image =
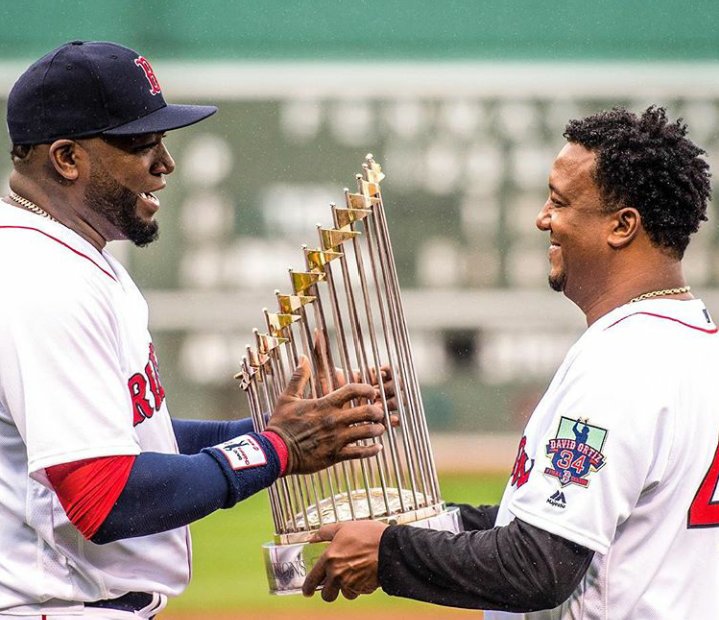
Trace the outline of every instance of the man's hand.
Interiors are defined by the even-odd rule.
[[[302,589],[305,596],[312,596],[319,585],[323,584],[322,599],[329,602],[335,601],[340,592],[348,599],[354,599],[361,594],[370,594],[379,587],[378,576],[378,566],[379,544],[383,533],[388,525],[374,520],[362,520],[322,526],[310,542],[333,541],[316,563],[306,578]]]
[[[375,390],[371,385],[350,383],[318,399],[303,399],[304,388],[310,378],[311,372],[308,360],[302,357],[287,386],[279,399],[266,429],[277,433],[286,443],[289,455],[288,463],[285,474],[312,473],[344,460],[370,457],[376,455],[382,448],[381,444],[354,445],[356,441],[378,437],[384,432],[382,407],[371,404],[375,397]]]
[[[323,395],[328,394],[333,387],[337,388],[347,384],[347,374],[342,368],[334,367],[331,372],[328,360],[327,343],[322,330],[316,329],[314,335],[314,350],[318,365],[317,369],[319,388]],[[388,412],[398,411],[394,380],[392,371],[389,365],[381,365],[379,379],[376,367],[372,366],[368,367],[368,382],[376,387],[374,403],[382,405],[382,400],[379,385],[381,379],[387,405]],[[351,380],[358,383],[364,382],[362,372],[356,368],[350,371]],[[398,420],[396,416],[391,416],[392,426],[398,426]]]

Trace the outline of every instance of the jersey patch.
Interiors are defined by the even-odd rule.
[[[238,470],[267,465],[267,458],[260,444],[250,435],[242,435],[214,447],[220,450],[227,459],[233,470]]]
[[[544,474],[558,479],[562,487],[572,484],[587,487],[589,483],[588,476],[602,468],[606,461],[602,451],[607,434],[607,430],[587,423],[586,419],[579,418],[575,420],[562,416],[559,425],[555,438],[550,439],[546,447],[546,455],[551,458],[552,466],[545,468]]]

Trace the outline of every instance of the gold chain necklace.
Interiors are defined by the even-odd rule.
[[[669,295],[675,295],[682,294],[690,292],[691,288],[690,286],[684,286],[682,287],[667,289],[656,290],[645,293],[630,300],[628,303],[632,303],[640,301],[651,298]]]
[[[31,201],[21,196],[11,190],[9,193],[10,198],[14,201],[19,204],[26,209],[36,214],[49,219],[52,221],[59,223],[58,220],[51,215],[46,211]]]

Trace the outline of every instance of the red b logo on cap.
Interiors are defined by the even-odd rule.
[[[133,62],[142,69],[150,85],[150,93],[153,95],[159,94],[161,91],[160,85],[154,72],[148,60],[142,56],[140,56]]]

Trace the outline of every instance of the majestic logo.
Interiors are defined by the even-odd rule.
[[[556,438],[550,439],[546,447],[546,455],[551,458],[552,466],[545,468],[544,474],[557,478],[562,487],[572,484],[587,487],[589,483],[588,477],[591,472],[596,472],[604,466],[606,460],[602,450],[607,434],[607,430],[587,423],[586,419],[581,418],[574,420],[561,416]]]
[[[153,95],[161,94],[161,90],[159,82],[148,60],[142,56],[137,57],[134,62],[134,63],[143,70],[144,74],[150,85],[150,93]]]
[[[160,409],[165,398],[165,392],[160,381],[159,368],[153,344],[149,344],[149,358],[143,372],[135,373],[128,381],[128,388],[131,396],[133,415],[133,427],[152,417]]]
[[[518,447],[517,453],[511,476],[511,485],[519,488],[527,482],[532,469],[534,465],[534,459],[530,459],[525,449],[527,438],[523,436]]]
[[[563,492],[558,490],[547,499],[546,502],[551,505],[555,507],[562,508],[562,509],[566,507],[566,500],[565,496]]]

